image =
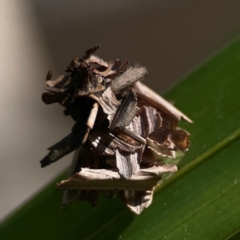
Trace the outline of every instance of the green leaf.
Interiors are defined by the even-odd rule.
[[[60,211],[62,192],[55,191],[55,183],[66,177],[65,173],[42,191],[2,224],[0,233],[1,239],[127,239],[214,239],[227,239],[240,229],[240,166],[239,161],[240,137],[240,113],[239,109],[240,75],[240,41],[236,41],[215,57],[180,83],[164,96],[168,99],[174,101],[176,106],[195,122],[191,125],[182,122],[182,126],[191,133],[191,143],[190,151],[186,153],[179,165],[179,171],[166,181],[155,192],[153,204],[138,217],[128,211],[118,197],[110,201],[101,196],[98,206],[94,209],[84,202],[74,203],[65,211]],[[232,239],[238,239],[236,234]]]

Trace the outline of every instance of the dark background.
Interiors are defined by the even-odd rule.
[[[175,82],[188,71],[205,58],[227,42],[238,33],[240,25],[240,1],[234,0],[151,0],[148,1],[138,0],[129,1],[125,0],[110,1],[108,0],[92,1],[78,1],[74,0],[66,1],[51,0],[53,1],[33,0],[38,17],[43,29],[51,54],[58,69],[62,71],[75,54],[82,54],[85,49],[95,45],[100,44],[101,50],[98,54],[105,59],[112,59],[119,58],[123,60],[127,58],[131,63],[138,62],[148,67],[150,75],[146,83],[158,92],[162,92],[170,85]]]

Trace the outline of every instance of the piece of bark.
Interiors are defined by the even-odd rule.
[[[109,119],[109,123],[110,125],[112,121],[117,111],[117,110],[121,103],[119,102],[113,93],[110,87],[109,87],[99,96],[95,96],[97,95],[92,94],[88,97],[90,97],[94,99],[99,103],[103,110],[103,111],[107,116],[108,121]]]
[[[111,83],[111,87],[113,92],[116,96],[123,93],[126,89],[127,90],[133,86],[136,82],[141,81],[148,75],[148,72],[146,68],[137,64],[132,67],[130,67],[123,73],[119,76],[113,79]]]
[[[151,168],[145,169],[140,169],[136,175],[133,175],[131,179],[126,179],[122,178],[118,172],[110,170],[104,169],[94,169],[82,168],[81,171],[75,174],[68,180],[64,180],[57,184],[57,189],[68,190],[94,190],[92,189],[99,190],[126,190],[141,191],[152,190],[156,186],[158,182],[161,178],[163,173],[170,172],[176,172],[178,168],[174,165],[165,164],[167,165],[155,166]]]
[[[154,190],[142,191],[137,191],[129,190],[127,191],[123,191],[123,193],[121,194],[124,201],[128,208],[134,213],[139,215],[144,209],[149,207],[149,206],[152,202],[153,198],[153,194]]]
[[[137,101],[136,94],[131,91],[127,94],[127,95],[123,100],[121,104],[118,108],[110,126],[110,130],[112,130],[117,127],[122,128],[123,128],[129,125],[139,110],[137,106]]]
[[[159,113],[154,108],[150,107],[143,106],[140,108],[140,112],[138,117],[137,115],[133,120],[131,124],[132,128],[131,127],[132,131],[136,132],[144,138],[146,139],[151,133],[157,131],[162,125],[162,119]]]
[[[178,127],[172,131],[171,134],[170,139],[171,137],[171,139],[179,150],[184,151],[188,150],[190,143],[189,138],[190,134],[185,130]]]
[[[164,113],[161,114],[162,123],[161,127],[157,129],[148,135],[148,138],[152,139],[154,141],[160,144],[165,144],[163,143],[167,140],[171,133],[176,127],[178,122],[175,119],[168,115]]]
[[[57,92],[49,90],[48,91],[48,92],[43,93],[42,96],[42,101],[46,104],[60,103],[61,105],[66,107],[71,101],[71,96],[73,91],[71,90],[67,90],[63,92]]]
[[[139,82],[134,85],[133,89],[137,94],[137,96],[139,100],[139,104],[153,107],[160,111],[160,113],[163,112],[169,115],[178,121],[180,121],[182,119],[190,123],[192,123],[192,120],[190,119],[184,114],[167,101],[164,99],[159,95],[145,85]]]
[[[118,58],[117,60],[109,62],[107,68],[105,68],[98,63],[100,62],[93,62],[100,65],[100,67],[95,67],[93,70],[94,73],[100,75],[105,78],[108,79],[107,82],[109,82],[109,78],[110,79],[115,77],[121,74],[126,71],[127,68],[129,63],[128,63],[127,59],[125,62],[121,67],[121,62]],[[92,58],[93,57],[89,58],[92,59]]]
[[[101,46],[97,45],[85,51],[85,54],[83,55],[83,59],[89,59],[87,58],[91,57],[91,55],[97,51],[100,47]]]
[[[69,86],[71,82],[71,74],[67,73],[58,77],[56,80],[52,80],[52,78],[51,80],[52,74],[50,70],[47,75],[46,84],[46,86],[50,88],[51,89],[56,89],[54,90],[59,91],[61,88],[62,90],[63,91],[69,88]]]
[[[113,67],[112,65],[112,70],[113,72],[112,73],[107,75],[106,78],[114,78],[120,75],[126,71],[127,70],[129,63],[127,59],[124,64],[121,67],[121,62],[120,60],[116,60],[114,63]]]
[[[101,68],[104,72],[108,69],[109,65],[107,62],[95,55],[93,55],[89,56],[86,60],[85,58],[85,62],[90,63],[88,64],[95,64],[99,65],[94,69],[97,69],[101,67]],[[94,66],[96,65],[92,65]]]
[[[59,142],[48,149],[50,151],[48,155],[40,161],[41,165],[41,167],[44,167],[51,164],[51,163],[55,162],[64,156],[75,150],[86,142],[90,131],[94,126],[94,125],[98,110],[98,103],[93,103],[93,104],[86,122],[85,124],[82,124],[82,122],[76,122],[72,130],[72,133],[70,134]]]
[[[138,159],[138,154],[137,152],[133,153],[120,152],[119,153],[118,148],[115,153],[116,155],[116,165],[118,169],[119,174],[124,178],[126,179],[130,179],[133,175],[138,173],[140,166],[139,168]]]
[[[47,166],[58,160],[64,156],[78,148],[78,147],[82,145],[82,142],[88,131],[88,130],[85,126],[83,130],[83,131],[76,133],[72,133],[60,141],[56,144],[49,148],[48,149],[50,152],[40,161],[41,165],[42,168]]]

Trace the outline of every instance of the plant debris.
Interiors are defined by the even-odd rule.
[[[64,113],[71,116],[75,122],[70,134],[48,149],[49,153],[40,161],[43,168],[49,165],[76,149],[75,156],[70,169],[69,179],[57,184],[57,189],[64,189],[63,209],[75,200],[85,200],[95,207],[97,203],[99,191],[105,192],[109,197],[118,192],[128,207],[138,215],[151,204],[154,190],[161,178],[163,173],[177,171],[176,165],[163,164],[163,157],[169,157],[174,158],[176,151],[187,151],[189,146],[189,133],[178,127],[178,122],[182,119],[191,123],[190,119],[146,86],[139,82],[148,75],[147,69],[141,65],[128,66],[128,60],[121,64],[120,60],[106,62],[93,54],[100,48],[96,46],[85,52],[82,58],[78,56],[73,59],[67,67],[66,73],[52,81],[52,74],[49,70],[46,81],[47,91],[42,94],[42,99],[45,104],[59,103],[65,108]]]

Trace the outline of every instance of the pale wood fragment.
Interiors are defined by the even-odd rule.
[[[138,99],[141,104],[142,105],[151,106],[155,108],[161,112],[163,112],[171,116],[178,121],[180,121],[182,119],[190,123],[192,123],[192,120],[190,119],[184,114],[167,101],[159,95],[145,85],[139,82],[134,85],[133,89],[137,94]]]
[[[169,165],[168,164],[161,166],[155,166],[151,168],[144,169],[140,169],[138,173],[132,176],[131,179],[126,179],[122,178],[118,172],[110,170],[104,169],[96,169],[82,168],[81,171],[75,174],[68,180],[64,180],[57,184],[57,189],[68,190],[130,190],[141,191],[152,190],[156,186],[158,182],[161,178],[162,174],[168,172],[176,172],[178,168],[174,165]]]

